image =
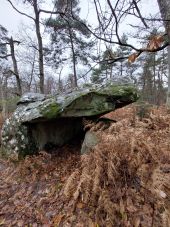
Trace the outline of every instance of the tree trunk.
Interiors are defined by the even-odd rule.
[[[13,69],[12,73],[15,75],[17,84],[17,93],[20,97],[22,94],[22,89],[21,82],[18,69],[17,62],[15,56],[14,41],[12,37],[9,39],[9,41],[11,54],[13,65]]]
[[[34,0],[33,3],[34,10],[35,16],[35,21],[34,19],[36,29],[36,33],[38,44],[39,60],[39,69],[40,85],[40,92],[43,93],[44,93],[44,67],[43,50],[43,46],[41,34],[40,29],[40,23],[39,12],[38,7],[37,0]]]
[[[161,13],[162,19],[166,20],[170,20],[170,0],[157,0],[158,2],[159,8]],[[168,46],[168,88],[167,97],[167,101],[166,103],[169,108],[170,106],[170,46]],[[164,23],[168,36],[169,44],[170,42],[170,21],[165,21]]]
[[[71,29],[69,26],[69,33],[71,45],[72,55],[73,65],[73,69],[74,75],[73,73],[74,77],[74,86],[77,87],[78,87],[77,83],[77,79],[76,64],[76,59],[74,47],[73,39]]]
[[[31,89],[31,88],[33,77],[35,65],[35,52],[34,55],[33,62],[31,63],[32,65],[30,77],[30,80],[28,84],[28,89],[30,93]]]
[[[112,80],[113,67],[114,66],[111,66],[110,73],[110,80]]]
[[[2,115],[3,121],[6,119],[7,115],[7,107],[6,103],[7,95],[7,77],[3,77],[6,79],[5,80],[4,82],[2,77],[2,80],[0,84],[0,93],[1,97],[2,111]]]
[[[170,106],[170,46],[168,46],[168,88],[167,95],[167,99],[166,103],[169,108]]]
[[[153,88],[154,86],[153,93],[153,104],[156,104],[157,100],[157,94],[156,79],[156,56],[154,52],[153,55]]]
[[[58,88],[59,92],[63,92],[63,86],[61,78],[61,74],[63,69],[63,67],[62,67],[59,73],[58,82]]]

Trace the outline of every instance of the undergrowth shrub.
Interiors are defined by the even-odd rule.
[[[169,204],[170,191],[170,115],[155,109],[150,113],[149,117],[144,119],[144,121],[139,121],[137,117],[134,123],[128,119],[124,119],[120,122],[114,123],[105,131],[99,130],[99,125],[93,126],[91,130],[95,131],[100,135],[101,141],[89,154],[83,154],[81,161],[81,168],[74,171],[67,181],[64,191],[65,195],[70,199],[70,204],[72,205],[73,213],[77,211],[77,204],[82,203],[84,208],[83,212],[95,223],[100,227],[127,226],[136,226],[134,227],[144,226],[165,227],[170,226],[170,202]]]
[[[142,120],[144,118],[148,118],[152,109],[153,105],[152,105],[148,103],[143,102],[139,103],[135,105],[136,113],[140,120]]]

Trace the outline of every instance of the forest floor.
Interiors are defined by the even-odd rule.
[[[100,138],[100,142],[89,154],[80,155],[80,144],[74,143],[59,149],[53,153],[40,152],[38,156],[32,156],[20,161],[0,158],[0,226],[23,226],[34,227],[38,226],[51,227],[142,227],[170,227],[170,112],[164,107],[148,109],[139,109],[133,105],[118,110],[106,115],[118,122],[112,123],[109,127],[105,127],[100,121],[97,125],[91,124],[91,130],[95,132]]]

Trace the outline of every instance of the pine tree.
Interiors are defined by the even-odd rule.
[[[90,33],[85,26],[83,26],[79,17],[80,9],[78,5],[80,3],[76,0],[72,0],[66,1],[58,0],[54,2],[57,10],[64,13],[64,15],[61,14],[56,16],[56,18],[52,18],[47,21],[47,26],[53,29],[51,36],[52,52],[50,58],[55,64],[56,69],[57,68],[64,63],[65,64],[70,61],[73,69],[74,85],[76,87],[78,86],[77,81],[78,78],[77,73],[77,64],[80,62],[85,65],[89,65],[89,58],[91,54],[91,49],[94,45],[93,42],[89,41]],[[77,20],[73,19],[77,17]]]
[[[114,59],[115,54],[112,50],[111,48],[107,48],[103,53],[101,57],[101,59],[98,68],[94,68],[92,71],[91,79],[92,83],[96,83],[99,84],[104,82],[105,81],[112,80],[113,74],[113,68],[115,65],[115,63],[109,63],[107,62],[113,59]],[[100,57],[99,58],[100,60]]]

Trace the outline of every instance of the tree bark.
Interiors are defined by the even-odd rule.
[[[20,97],[22,94],[22,90],[21,81],[20,79],[18,67],[15,55],[14,42],[13,38],[11,37],[9,40],[11,54],[13,65],[13,69],[12,73],[15,75],[17,84],[17,93]]]
[[[35,21],[34,19],[36,29],[36,33],[38,44],[39,60],[39,69],[40,85],[40,92],[43,93],[44,93],[44,69],[43,48],[42,38],[40,30],[40,18],[39,14],[40,14],[38,7],[37,0],[34,0],[33,3],[34,10],[35,16]]]
[[[163,20],[170,20],[170,0],[157,0],[159,7],[161,15]],[[167,99],[166,103],[169,108],[170,106],[170,46],[168,46],[168,84]],[[170,42],[170,21],[164,21],[164,23],[168,36],[169,44]]]
[[[31,87],[34,73],[35,63],[35,52],[34,55],[33,62],[31,63],[32,65],[30,77],[30,80],[28,84],[29,93],[31,91]]]
[[[71,29],[69,26],[69,33],[71,45],[72,55],[73,66],[73,70],[74,74],[73,72],[74,78],[74,86],[77,87],[78,87],[77,80],[76,64],[76,59],[74,47],[73,39]]]
[[[0,93],[1,97],[2,111],[2,116],[3,120],[5,120],[7,116],[7,107],[6,103],[7,95],[7,77],[5,76],[3,76],[2,81],[0,83]],[[4,82],[3,80],[4,77]]]

